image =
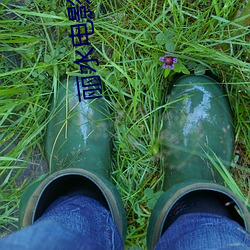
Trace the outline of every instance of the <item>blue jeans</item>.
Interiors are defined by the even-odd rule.
[[[118,250],[123,249],[123,244],[117,228],[114,223],[109,212],[98,202],[91,198],[80,196],[74,196],[72,197],[62,197],[53,203],[41,217],[35,223],[29,227],[7,236],[0,239],[0,249],[7,250],[58,250],[89,250],[107,250],[111,249]],[[156,250],[168,249],[172,250],[217,249],[233,249],[242,250],[250,249],[250,235],[237,223],[225,217],[209,214],[201,213],[185,214],[178,218],[168,229],[163,235],[156,246]]]
[[[250,250],[250,234],[245,231],[238,223],[225,217],[213,214],[201,213],[189,213],[181,216],[167,229],[159,241],[155,249],[158,250],[163,250],[167,249],[172,250],[193,250],[216,249],[231,250],[235,249],[240,250]]]
[[[61,197],[53,203],[39,219],[32,225],[15,233],[0,239],[0,249],[3,250],[76,250],[90,250],[94,249],[99,250],[106,250],[111,249],[116,250],[123,249],[123,244],[119,233],[108,210],[95,200],[91,198],[82,196],[73,196],[71,197]]]

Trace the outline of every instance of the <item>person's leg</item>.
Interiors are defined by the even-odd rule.
[[[112,143],[111,138],[113,126],[106,101],[102,98],[88,100],[78,101],[77,82],[74,77],[67,81],[63,81],[51,103],[50,112],[51,118],[47,126],[44,141],[45,155],[49,165],[50,173],[42,179],[37,180],[26,189],[21,198],[19,210],[19,227],[24,228],[36,224],[27,229],[34,245],[34,238],[46,246],[53,244],[43,239],[48,237],[55,245],[49,249],[56,249],[57,244],[66,249],[96,249],[121,249],[120,238],[117,243],[118,235],[124,243],[126,235],[126,215],[120,194],[111,181],[111,155]],[[49,213],[45,213],[48,207],[61,197],[74,194],[94,198],[93,204],[85,201],[76,202],[68,204],[63,202]],[[18,233],[25,238],[26,231]],[[66,244],[76,244],[69,248]],[[99,201],[101,206],[93,205]],[[57,239],[55,242],[53,234],[56,234]],[[114,231],[116,225],[118,233]],[[33,232],[32,228],[38,231]]]
[[[200,249],[204,250],[209,249],[223,249],[227,250],[231,249],[244,250],[250,249],[250,234],[245,231],[237,222],[230,219],[224,216],[214,214],[202,213],[189,213],[180,216],[165,232],[160,239],[156,245],[155,250],[163,250],[167,249],[176,250],[189,250]]]
[[[61,197],[55,201],[37,221],[32,225],[15,233],[0,239],[1,249],[10,250],[19,250],[37,249],[42,250],[57,249],[64,250],[72,249],[76,250],[85,249],[83,250],[92,249],[116,249],[123,249],[123,243],[118,230],[114,223],[110,213],[102,204],[92,198],[78,195],[79,196],[69,196]]]
[[[226,249],[233,244],[250,244],[242,239],[247,235],[245,231],[250,232],[250,214],[246,206],[238,196],[225,186],[225,182],[222,173],[228,175],[233,154],[234,146],[234,134],[232,112],[226,94],[215,80],[206,76],[189,75],[180,77],[173,82],[171,91],[168,97],[169,106],[162,117],[163,123],[160,135],[161,153],[161,164],[164,170],[163,193],[157,202],[152,212],[148,228],[147,241],[148,249],[153,250],[158,243],[158,249]],[[201,214],[212,214],[210,218],[197,216]],[[190,218],[191,214],[195,217]],[[242,230],[242,234],[238,233]]]

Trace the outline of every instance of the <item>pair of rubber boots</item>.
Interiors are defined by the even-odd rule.
[[[178,78],[173,84],[168,100],[169,105],[162,118],[162,128],[160,136],[161,148],[161,161],[165,171],[164,184],[164,192],[153,209],[149,224],[147,244],[149,249],[153,249],[164,232],[171,223],[174,210],[182,200],[197,195],[205,199],[212,196],[218,198],[222,204],[229,205],[232,213],[236,213],[235,206],[240,215],[236,216],[239,223],[248,231],[250,230],[250,215],[245,205],[235,194],[225,187],[221,175],[215,167],[219,159],[229,167],[232,158],[234,143],[234,134],[231,110],[227,98],[219,85],[212,78],[205,76],[195,76],[191,75]],[[76,192],[95,198],[110,210],[113,219],[124,242],[126,235],[126,215],[120,195],[110,180],[111,152],[111,143],[112,125],[106,103],[103,98],[84,100],[78,103],[77,88],[74,78],[60,88],[56,99],[52,102],[50,116],[45,139],[45,149],[50,168],[50,174],[29,187],[23,195],[20,204],[20,228],[33,224],[41,216],[51,203],[61,196]]]

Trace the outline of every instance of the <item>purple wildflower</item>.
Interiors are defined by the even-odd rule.
[[[172,70],[174,69],[174,63],[176,63],[178,61],[176,57],[174,57],[170,56],[167,52],[165,55],[165,57],[160,57],[159,60],[160,61],[164,63],[162,67],[163,68],[165,69],[169,67],[171,71]]]

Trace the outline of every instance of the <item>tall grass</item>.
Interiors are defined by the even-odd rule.
[[[234,115],[235,127],[235,159],[233,163],[233,175],[245,198],[249,200],[250,130],[249,120],[250,74],[249,51],[249,13],[241,10],[249,9],[243,0],[203,1],[195,0],[189,1],[147,0],[121,1],[117,4],[112,0],[92,0],[91,9],[95,14],[94,22],[95,34],[89,38],[96,52],[90,58],[98,58],[100,66],[92,65],[101,77],[106,100],[111,110],[114,123],[113,171],[112,178],[122,196],[126,208],[128,224],[127,247],[145,249],[146,228],[152,208],[160,193],[163,178],[162,169],[159,163],[159,133],[161,126],[161,112],[167,109],[169,104],[164,102],[165,92],[173,76],[173,71],[166,79],[158,59],[171,47],[179,61],[187,70],[198,74],[210,71],[216,75],[227,91]],[[66,0],[52,1],[45,0],[27,1],[7,1],[0,2],[0,132],[0,226],[2,234],[8,233],[12,228],[7,225],[16,225],[19,198],[27,184],[37,176],[32,170],[28,175],[23,172],[28,168],[35,169],[40,167],[43,156],[43,137],[46,126],[49,101],[56,94],[60,81],[79,72],[78,67],[73,62],[78,57],[73,48],[69,37],[70,25],[75,24],[67,20]],[[87,53],[90,47],[80,47],[81,53]],[[160,36],[165,36],[166,41],[158,40]],[[34,156],[40,159],[34,161]]]

